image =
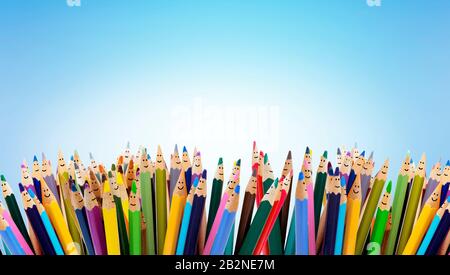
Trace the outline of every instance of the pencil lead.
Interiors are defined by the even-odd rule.
[[[328,152],[325,150],[323,154],[323,156],[326,160],[328,157]]]
[[[240,185],[237,185],[235,188],[235,193],[239,194],[240,192]]]
[[[89,155],[90,159],[93,160],[94,160],[93,154],[90,152]]]
[[[112,171],[108,171],[108,177],[111,178],[113,177]]]
[[[178,148],[177,144],[175,144],[174,153],[174,154],[178,154]]]
[[[42,152],[41,154],[42,158],[42,161],[45,161],[46,160],[46,156],[45,153]]]
[[[446,166],[450,166],[450,160],[447,160],[446,165]]]
[[[337,155],[341,155],[341,151],[339,147],[337,149]]]
[[[21,184],[23,183],[18,183],[20,192],[23,192],[25,190],[23,185]]]
[[[253,141],[253,150],[255,150],[256,146],[256,141]]]
[[[303,180],[304,179],[304,175],[303,172],[300,172],[298,178],[298,180]]]
[[[73,161],[74,161],[74,157],[75,156],[71,155],[70,160]]]
[[[72,181],[71,187],[71,191],[76,192],[77,190],[76,186]]]
[[[339,167],[336,167],[335,169],[334,176],[338,176],[339,174]]]
[[[386,192],[390,194],[391,192],[392,185],[392,181],[390,180],[386,188]]]
[[[223,159],[224,158],[220,157],[218,163],[218,165],[222,165],[223,163]]]
[[[113,163],[111,166],[111,170],[114,171],[116,171],[116,165]]]
[[[345,177],[341,177],[341,187],[345,187],[346,185],[346,181]]]
[[[134,181],[133,179],[132,184],[131,192],[135,194],[137,193],[137,188],[135,179]]]
[[[127,149],[130,149],[130,141],[128,141],[127,144]]]
[[[240,167],[241,163],[241,159],[238,159],[236,162],[236,166]]]
[[[268,162],[268,155],[269,154],[265,153],[264,158],[264,164],[267,164]]]
[[[35,197],[35,195],[31,188],[28,190],[27,190],[31,198],[34,199]]]
[[[36,155],[34,155],[33,162],[37,162],[38,160]]]
[[[373,158],[374,152],[372,151],[369,157],[369,160],[373,160]]]
[[[293,159],[292,158],[292,154],[290,149],[287,156],[288,161],[289,160]]]
[[[357,142],[354,143],[354,148],[357,149],[358,147]]]
[[[186,153],[187,151],[186,146],[183,146],[183,153]]]
[[[205,179],[207,178],[207,171],[205,168],[202,173],[202,178]]]
[[[5,182],[6,180],[4,175],[0,175],[0,178],[2,182]]]
[[[308,145],[306,148],[305,154],[310,154],[310,152],[311,154],[310,149]]]

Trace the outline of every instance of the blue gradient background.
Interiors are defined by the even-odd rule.
[[[369,7],[365,0],[343,1],[277,1],[273,0],[181,1],[115,1],[81,0],[81,7],[68,7],[65,1],[29,1],[5,0],[0,2],[0,118],[1,125],[0,170],[14,187],[20,179],[20,163],[25,157],[30,165],[33,155],[45,152],[55,164],[57,149],[62,148],[67,158],[77,148],[86,163],[89,150],[101,161],[109,165],[130,140],[135,151],[140,144],[148,146],[153,157],[157,144],[161,144],[167,161],[175,143],[187,145],[191,153],[195,145],[203,152],[204,166],[212,177],[218,156],[224,156],[227,176],[233,160],[243,158],[242,182],[246,184],[249,174],[252,137],[244,134],[238,143],[209,141],[206,133],[201,143],[187,144],[189,131],[169,136],[171,125],[170,111],[173,106],[193,105],[193,98],[200,98],[207,104],[218,104],[246,108],[250,106],[279,106],[278,143],[272,150],[259,142],[261,149],[268,151],[275,173],[279,175],[287,150],[292,149],[297,174],[306,144],[313,148],[315,168],[321,152],[327,148],[334,163],[336,147],[346,145],[348,149],[357,141],[361,150],[375,151],[376,170],[388,156],[391,162],[390,178],[396,179],[400,164],[407,150],[411,150],[413,159],[418,160],[422,152],[428,153],[428,171],[434,162],[450,158],[448,143],[448,105],[450,98],[450,1],[394,1],[382,0],[381,7]]]

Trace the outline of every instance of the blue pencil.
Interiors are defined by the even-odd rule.
[[[9,225],[5,219],[1,216],[0,217],[0,235],[5,245],[5,250],[7,249],[13,255],[25,255],[25,253],[18,241],[14,235]]]
[[[222,219],[219,226],[213,245],[211,249],[210,255],[224,255],[226,247],[232,233],[232,229],[235,222],[235,218],[239,200],[240,187],[241,186],[237,185],[234,191],[228,200],[223,213]]]
[[[335,251],[334,255],[341,255],[342,253],[343,244],[344,232],[345,225],[346,211],[347,202],[346,185],[345,178],[341,176],[341,193],[339,211],[338,218],[338,222],[336,236]]]
[[[199,179],[197,178],[194,182],[189,192],[184,210],[183,215],[180,231],[178,241],[176,252],[176,255],[183,255],[184,253],[184,249],[186,240],[187,232],[189,225],[190,218],[191,214],[192,206],[195,190],[198,184]]]
[[[425,255],[425,253],[432,239],[435,234],[437,228],[446,210],[446,209],[450,203],[450,197],[447,197],[447,201],[443,203],[441,207],[437,212],[419,248],[416,255]]]
[[[89,227],[85,210],[84,201],[80,191],[77,190],[76,186],[72,180],[71,182],[71,199],[73,208],[80,227],[83,238],[85,244],[87,249],[88,255],[95,255],[95,251],[90,233]]]
[[[295,211],[295,255],[308,255],[308,207],[308,201],[307,193],[306,184],[304,180],[304,175],[301,171],[299,174],[296,190]]]
[[[28,192],[30,196],[34,201],[35,203],[39,213],[45,229],[48,234],[49,237],[55,251],[56,255],[64,255],[64,253],[61,245],[52,225],[47,213],[46,213],[45,209],[40,202],[34,193],[32,189],[29,189]]]

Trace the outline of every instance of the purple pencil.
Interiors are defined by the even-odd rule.
[[[95,253],[97,255],[107,255],[106,240],[101,210],[99,206],[96,198],[94,194],[90,189],[89,185],[86,185],[84,192],[85,199],[84,199],[86,214],[93,244]]]

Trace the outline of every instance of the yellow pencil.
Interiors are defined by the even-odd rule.
[[[164,246],[163,255],[175,255],[178,240],[178,236],[182,218],[186,202],[187,195],[187,191],[185,178],[185,174],[182,169],[180,175],[173,192],[171,205],[167,229]]]
[[[411,234],[405,247],[402,254],[405,255],[416,255],[417,250],[421,243],[424,236],[434,217],[440,206],[439,203],[441,194],[442,186],[442,180],[436,187],[434,191],[430,196],[424,206],[415,224]]]
[[[345,234],[343,248],[343,255],[354,255],[355,252],[356,240],[361,209],[362,194],[361,193],[361,183],[360,174],[357,174],[354,182],[348,194],[347,203],[346,225],[345,230]]]
[[[103,192],[103,205],[102,210],[104,222],[106,242],[108,255],[120,255],[120,249],[118,229],[118,223],[116,213],[116,209],[109,181],[107,179],[104,181]]]
[[[58,204],[56,198],[49,188],[46,182],[42,180],[41,184],[42,196],[42,203],[56,232],[59,240],[66,255],[78,255],[81,253],[79,251],[80,247],[77,247],[73,240],[66,222],[63,216],[61,209]]]

